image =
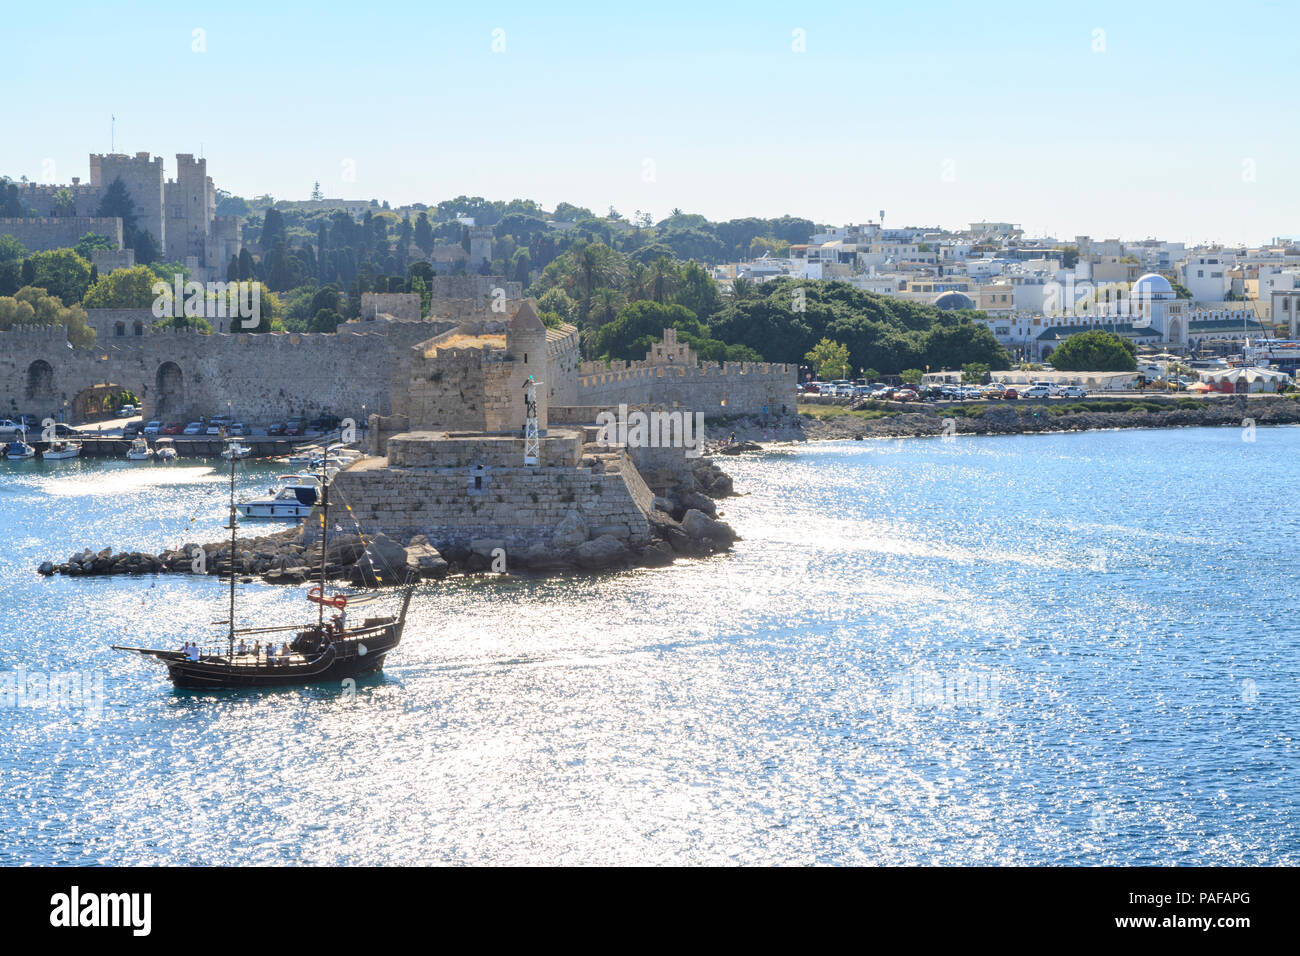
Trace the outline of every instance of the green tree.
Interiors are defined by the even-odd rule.
[[[344,320],[335,309],[323,308],[317,312],[311,321],[308,331],[316,333],[333,333],[337,331],[337,327]]]
[[[1069,336],[1051,354],[1051,362],[1054,368],[1064,371],[1132,371],[1136,369],[1136,348],[1132,342],[1113,333],[1102,330],[1091,330]]]
[[[670,327],[698,335],[702,329],[695,315],[683,306],[675,304],[667,305],[647,300],[641,300],[625,306],[619,310],[615,319],[599,328],[594,337],[592,352],[604,359],[636,360],[643,359],[651,344],[662,339],[664,329]]]
[[[27,257],[28,251],[20,242],[10,235],[0,235],[0,262],[21,260]]]
[[[984,384],[989,374],[990,368],[987,363],[971,362],[962,365],[962,379],[963,383],[972,384]]]
[[[578,307],[577,303],[559,287],[549,289],[538,297],[537,303],[539,312],[553,312],[560,316],[564,322],[571,323],[575,320]]]
[[[76,253],[86,260],[91,260],[93,250],[100,249],[114,251],[118,248],[109,237],[93,233],[86,233],[73,248]]]
[[[136,233],[133,245],[136,263],[142,265],[150,265],[158,259],[159,251],[156,241],[149,230],[141,230]]]
[[[76,215],[76,207],[75,198],[70,190],[66,187],[62,187],[56,191],[52,203],[51,212],[53,217],[72,217]]]
[[[901,380],[906,384],[913,385],[919,385],[922,380],[923,373],[921,369],[911,368],[913,369],[905,369],[901,371],[900,376]],[[875,378],[875,375],[867,375],[868,380]]]
[[[426,256],[432,253],[435,243],[435,238],[426,212],[420,212],[414,225],[413,235],[415,244]]]
[[[27,286],[20,289],[11,297],[0,297],[0,331],[19,325],[61,325],[65,327],[68,341],[76,347],[91,347],[96,338],[95,330],[87,324],[86,312],[78,305],[68,306],[58,297],[41,288]]]
[[[818,378],[824,380],[832,378],[845,378],[850,367],[848,347],[823,337],[815,346],[804,355],[804,360],[814,367]]]
[[[134,239],[136,227],[136,216],[135,205],[124,182],[119,175],[110,183],[101,199],[96,215],[100,217],[121,217],[124,240],[128,246],[134,245]]]
[[[68,305],[80,303],[89,285],[91,268],[89,263],[70,248],[35,253],[26,261],[32,265],[31,284],[44,289],[60,298]]]
[[[148,267],[139,265],[128,269],[119,269],[102,276],[89,287],[82,301],[84,308],[150,308],[157,299],[152,289],[158,278]]]

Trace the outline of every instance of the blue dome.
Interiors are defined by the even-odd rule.
[[[933,304],[938,308],[944,310],[972,310],[976,308],[975,302],[967,294],[954,290],[942,293]]]

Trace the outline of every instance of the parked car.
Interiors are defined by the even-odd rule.
[[[205,434],[209,436],[220,436],[223,426],[214,421],[213,422],[209,422],[205,430]]]
[[[337,416],[330,414],[325,414],[311,420],[308,424],[309,428],[323,432],[332,430],[340,426],[341,421]]]
[[[183,430],[182,434],[186,436],[194,436],[201,435],[204,431],[205,426],[200,422],[193,422],[186,425],[186,426]]]
[[[1001,399],[1004,389],[1002,385],[995,383],[984,386],[981,391],[981,397],[985,399]]]
[[[290,436],[302,436],[305,432],[305,424],[302,418],[292,418],[286,424],[285,435]]]
[[[807,382],[802,386],[805,394],[820,394],[821,390],[821,383],[817,382]]]
[[[250,431],[244,423],[240,422],[235,422],[230,425],[227,432],[230,436],[239,437],[245,437],[249,435]]]
[[[145,437],[155,437],[161,434],[164,423],[158,420],[153,420],[144,425],[142,432]]]
[[[1046,385],[1035,383],[1020,393],[1020,397],[1028,399],[1046,399],[1051,397],[1051,391]]]
[[[23,414],[19,416],[18,421],[20,425],[28,429],[34,429],[39,425],[40,421],[36,416],[29,414]]]
[[[285,434],[287,426],[285,422],[277,422],[269,425],[267,429],[268,436],[281,436]]]
[[[158,433],[164,436],[172,436],[182,434],[184,426],[178,422],[167,422]]]
[[[1004,400],[1017,400],[1019,397],[1019,392],[1013,387],[1008,387],[1003,390],[1001,398]]]
[[[142,423],[138,421],[128,422],[123,428],[122,435],[123,439],[133,439],[139,436],[143,427]]]
[[[12,438],[17,432],[25,430],[25,426],[20,422],[8,419],[0,420],[0,435],[4,435],[7,438]]]
[[[1032,387],[1041,387],[1046,389],[1048,397],[1054,397],[1062,394],[1062,387],[1052,382],[1040,380],[1032,383]]]
[[[1075,398],[1085,398],[1088,394],[1086,389],[1078,385],[1066,385],[1061,387],[1060,394],[1062,397]]]
[[[124,404],[119,409],[118,413],[120,417],[126,417],[124,418],[134,417],[137,413],[136,407],[132,404]]]
[[[909,387],[903,387],[894,391],[893,400],[903,402],[911,402],[919,400],[919,395],[916,391]]]

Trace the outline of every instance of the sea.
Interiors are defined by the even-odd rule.
[[[740,493],[719,506],[740,537],[731,553],[657,569],[565,577],[477,576],[420,585],[403,640],[381,674],[348,685],[207,694],[173,689],[160,665],[111,644],[172,646],[221,634],[228,588],[212,576],[40,577],[37,566],[87,548],[149,551],[224,538],[230,481],[220,460],[0,462],[0,864],[286,865],[373,864],[1279,865],[1300,863],[1300,631],[1298,623],[1300,517],[1291,499],[1300,457],[1300,428],[1204,428],[801,444],[719,459]],[[305,588],[240,584],[237,623],[252,627],[306,620]],[[263,495],[275,478],[274,465],[241,463],[236,495]],[[243,534],[277,526],[245,520]]]

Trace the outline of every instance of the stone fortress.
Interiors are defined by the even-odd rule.
[[[609,369],[581,362],[579,331],[573,326],[548,329],[518,287],[495,277],[436,277],[433,297],[443,314],[420,316],[419,297],[385,293],[364,299],[361,320],[341,324],[336,333],[199,333],[188,330],[153,331],[150,310],[89,310],[99,340],[91,349],[69,349],[62,327],[27,327],[0,333],[0,418],[25,413],[79,421],[110,385],[129,388],[141,399],[143,418],[184,422],[225,413],[256,427],[297,415],[333,414],[368,424],[369,455],[334,478],[363,532],[405,543],[418,537],[452,553],[508,553],[512,567],[602,567],[671,561],[674,553],[699,555],[728,546],[732,536],[700,489],[726,477],[699,467],[683,447],[612,447],[598,443],[597,415],[624,405],[637,410],[672,409],[712,416],[778,414],[795,409],[796,367],[745,363],[701,365],[670,329],[642,363],[618,363]],[[524,463],[530,379],[538,436],[536,462]]]
[[[165,179],[163,159],[142,151],[132,156],[120,153],[89,155],[90,182],[84,183],[76,176],[69,185],[16,182],[20,201],[39,216],[32,219],[0,218],[0,234],[12,235],[31,252],[71,247],[89,232],[108,236],[122,250],[124,237],[120,218],[97,218],[97,211],[110,185],[120,177],[134,204],[137,229],[151,232],[162,259],[186,264],[196,281],[223,280],[230,257],[237,256],[243,247],[238,219],[215,216],[216,196],[213,181],[207,174],[206,159],[183,153],[176,156],[176,178]],[[59,217],[55,215],[61,195],[71,195],[74,215]]]

